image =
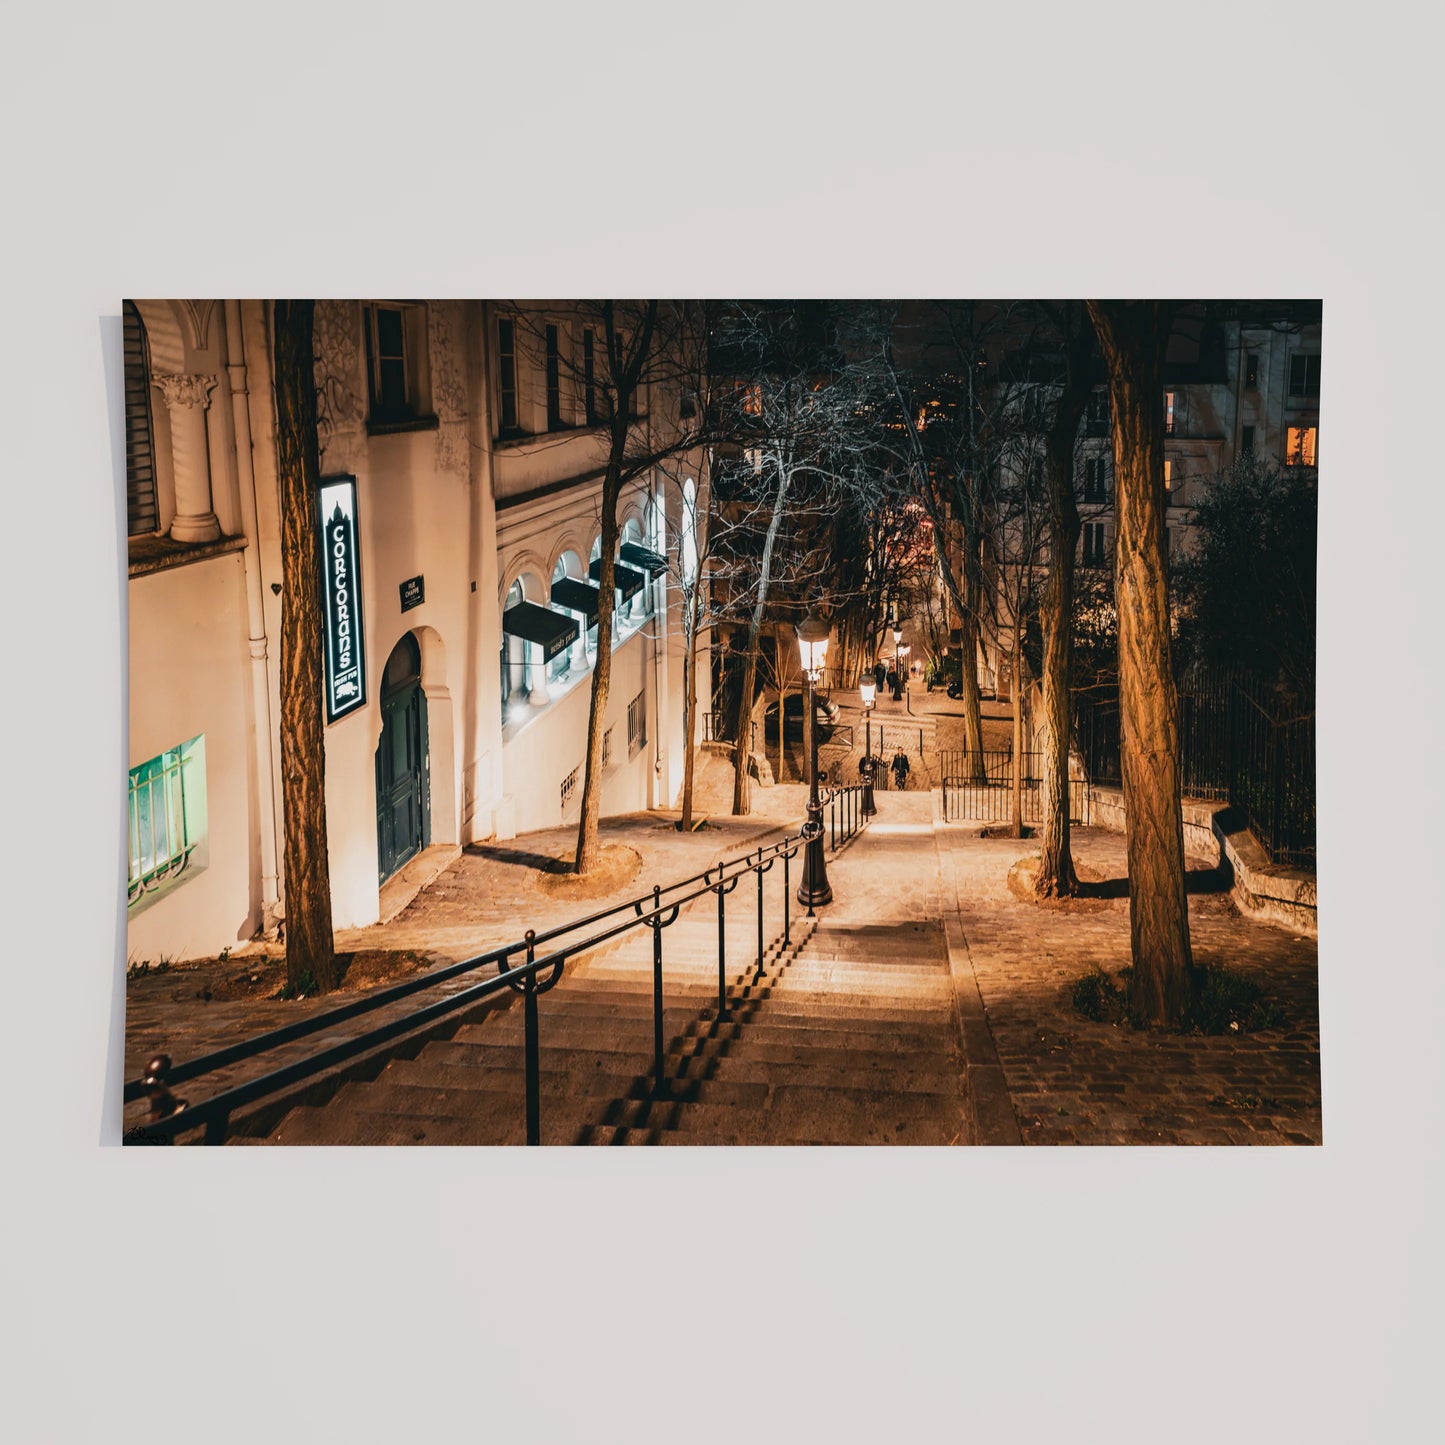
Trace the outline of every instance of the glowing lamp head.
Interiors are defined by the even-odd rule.
[[[822,672],[829,639],[829,627],[810,611],[803,621],[796,628],[799,643],[802,668],[814,682]]]
[[[892,631],[895,648],[901,644],[902,632],[901,626],[896,617],[890,619],[889,625]]]
[[[860,680],[860,693],[863,707],[868,710],[874,706],[876,699],[876,682],[871,678]]]

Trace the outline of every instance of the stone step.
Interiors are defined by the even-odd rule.
[[[870,994],[848,993],[832,989],[803,987],[786,978],[728,992],[727,1010],[750,1005],[755,1009],[765,1004],[774,1015],[837,1017],[854,1013],[870,1024],[886,1021],[907,1025],[936,1023],[941,1010],[951,1015],[952,993],[946,982],[925,992]],[[589,1017],[633,1019],[654,1017],[654,1006],[650,987],[645,991],[600,993],[589,988],[568,994],[560,990],[539,1000],[538,1016],[543,1027],[548,1019]],[[672,1021],[705,1016],[711,1019],[718,1013],[716,989],[685,998],[665,986],[663,993],[664,1028]]]

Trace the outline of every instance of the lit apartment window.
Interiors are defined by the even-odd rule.
[[[1107,562],[1107,549],[1106,527],[1103,522],[1084,523],[1083,534],[1083,561],[1085,566],[1094,567],[1104,567]]]
[[[204,736],[198,736],[129,771],[129,855],[127,905],[133,907],[158,894],[163,886],[178,881],[187,870],[198,871],[207,834]]]
[[[1317,397],[1320,393],[1320,356],[1316,354],[1296,354],[1290,358],[1289,389],[1290,396]]]
[[[1164,421],[1164,428],[1165,434],[1171,436],[1175,434],[1176,428],[1176,393],[1168,390],[1165,394]]]
[[[546,402],[547,410],[547,426],[549,431],[560,430],[562,425],[560,358],[560,344],[558,326],[547,325],[545,331]]]
[[[1317,465],[1317,426],[1289,427],[1287,431],[1286,458],[1286,465],[1313,467]]]
[[[510,319],[500,319],[498,323],[499,385],[499,426],[501,434],[514,434],[519,431],[518,412],[517,371],[514,322]]]
[[[369,424],[372,428],[401,427],[431,419],[424,306],[380,303],[366,306],[365,336],[369,385]]]
[[[147,338],[139,312],[132,302],[123,302],[123,345],[127,478],[127,510],[128,536],[155,533],[159,528],[156,499],[152,422],[150,404],[150,374]]]
[[[1172,505],[1176,502],[1176,480],[1173,460],[1166,458],[1164,462],[1164,486],[1167,504]]]

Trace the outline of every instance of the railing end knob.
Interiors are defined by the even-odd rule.
[[[151,1058],[146,1065],[144,1075],[144,1082],[162,1082],[172,1067],[172,1059],[168,1054],[160,1053]]]

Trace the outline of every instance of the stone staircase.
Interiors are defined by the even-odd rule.
[[[718,1019],[716,911],[708,894],[663,932],[665,1088],[654,1091],[651,933],[636,929],[608,950],[572,962],[559,985],[539,998],[542,1143],[692,1143],[696,1144],[955,1143],[966,1136],[959,1033],[942,927],[936,920],[914,919],[886,925],[800,917],[795,903],[789,942],[782,939],[780,869],[765,878],[765,947],[761,974],[757,971],[755,881],[746,877],[728,900],[726,1017]],[[521,1000],[427,1045],[413,1059],[392,1059],[373,1080],[346,1082],[326,1104],[294,1109],[271,1135],[274,1142],[356,1144],[520,1144],[525,1140],[524,1038]],[[835,861],[865,867],[869,834],[864,831]]]

